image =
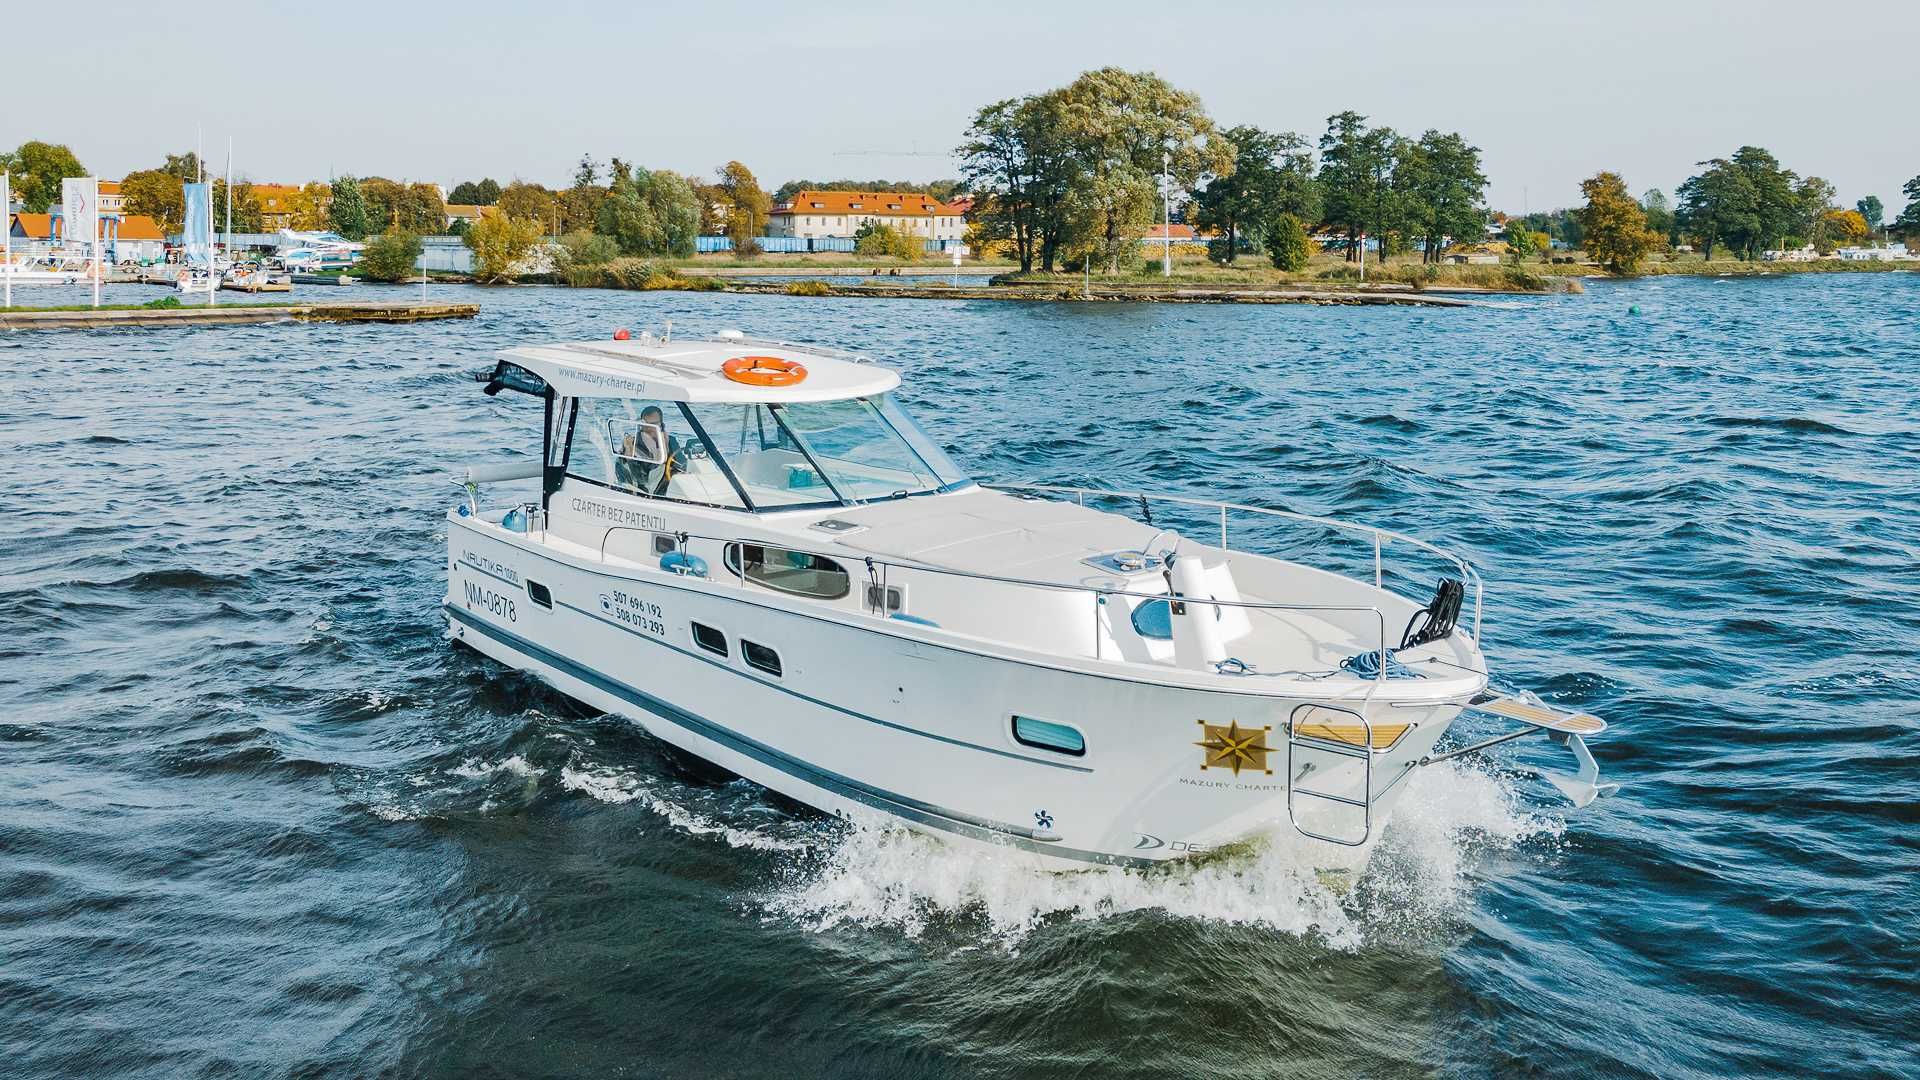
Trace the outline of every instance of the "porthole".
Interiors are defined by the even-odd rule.
[[[549,588],[538,582],[528,579],[526,583],[527,592],[532,602],[543,608],[552,609],[552,597]]]

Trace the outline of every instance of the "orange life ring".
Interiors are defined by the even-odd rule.
[[[763,386],[783,386],[796,384],[806,379],[807,369],[798,362],[770,356],[742,356],[726,360],[722,366],[723,372],[729,380],[745,384]]]

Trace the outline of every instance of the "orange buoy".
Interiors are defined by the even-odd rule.
[[[770,356],[743,356],[729,359],[723,363],[722,370],[728,379],[744,384],[764,386],[785,386],[799,383],[806,378],[807,369],[798,362]]]

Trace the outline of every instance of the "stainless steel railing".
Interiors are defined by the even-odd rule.
[[[1128,492],[1067,486],[1027,484],[990,484],[982,486],[1018,495],[1029,492],[1041,492],[1056,496],[1071,494],[1082,507],[1088,497],[1168,503],[1216,510],[1219,516],[1220,548],[1229,552],[1229,513],[1244,513],[1313,524],[1337,530],[1367,535],[1372,540],[1375,588],[1384,588],[1384,549],[1388,542],[1404,543],[1425,551],[1452,565],[1460,572],[1462,581],[1472,587],[1474,600],[1472,627],[1476,643],[1480,637],[1484,583],[1476,569],[1465,559],[1428,542],[1395,531],[1358,523],[1276,509],[1150,492]],[[1256,555],[1260,552],[1243,552]]]
[[[1001,585],[1074,593],[1084,593],[1093,598],[1092,658],[1104,661],[1100,617],[1101,609],[1114,597],[1169,601],[1167,594],[993,574],[914,562],[900,562],[864,555],[862,565],[882,588],[882,609],[877,613],[884,619],[884,589],[893,570],[940,575]],[[1190,606],[1297,612],[1339,613],[1371,616],[1377,633],[1376,646],[1371,651],[1379,656],[1379,670],[1372,680],[1376,690],[1387,681],[1389,647],[1385,614],[1378,605],[1291,604],[1265,601],[1198,600],[1187,598],[1182,601]],[[748,586],[743,559],[729,566],[725,553],[728,545],[743,544],[784,548],[794,541],[788,538],[748,537],[724,537],[682,531],[674,533],[683,549],[690,539],[719,545],[722,563],[742,590]],[[604,528],[599,546],[600,562],[607,562],[607,542],[615,533],[630,531],[650,535],[658,531],[637,526],[614,525]],[[822,555],[836,560],[844,556]]]

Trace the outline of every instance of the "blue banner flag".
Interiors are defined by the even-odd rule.
[[[203,182],[183,184],[184,207],[182,237],[188,266],[211,267],[212,257],[211,184]]]

